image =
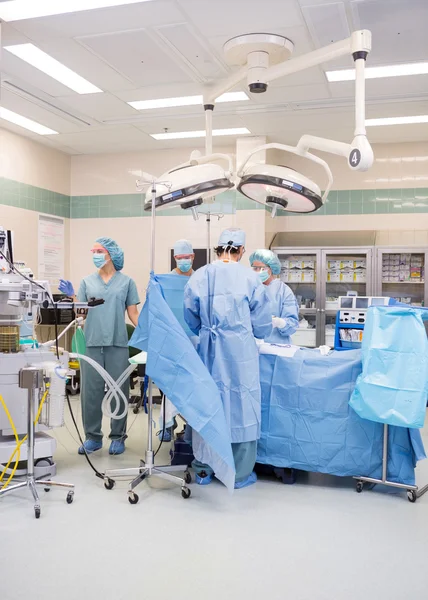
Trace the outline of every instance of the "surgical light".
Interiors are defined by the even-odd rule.
[[[51,129],[39,123],[25,117],[19,114],[9,110],[5,108],[0,107],[0,118],[40,135],[49,135],[58,134],[58,132]]]
[[[27,43],[3,47],[5,50],[13,54],[59,82],[67,87],[80,94],[99,93],[103,91],[97,87],[31,43]]]
[[[189,161],[165,173],[154,181],[156,191],[155,206],[157,210],[178,207],[191,212],[196,220],[198,207],[202,205],[204,200],[232,188],[234,184],[232,178],[232,166],[231,159],[228,155],[216,154],[201,157],[197,153],[193,153]],[[147,189],[144,211],[152,211],[152,188]],[[227,161],[228,170],[216,163],[217,159]]]
[[[206,130],[198,130],[196,131],[172,132],[159,133],[155,134],[150,134],[151,137],[159,141],[164,140],[185,139],[198,138],[202,138],[206,137]],[[238,128],[216,129],[212,131],[212,136],[225,136],[244,135],[252,133],[245,127]]]
[[[176,107],[202,105],[203,103],[203,95],[195,95],[191,96],[187,96],[135,101],[128,102],[128,104],[137,110],[143,110],[167,108]],[[242,91],[238,91],[236,92],[231,92],[223,94],[215,99],[216,103],[221,103],[243,101],[248,101],[249,99],[246,93]]]
[[[145,2],[151,0],[10,0],[0,4],[0,18],[5,21],[14,21],[55,15],[85,11],[96,9],[134,4]]]
[[[239,181],[237,187],[238,191],[250,199],[271,208],[273,218],[279,209],[295,213],[307,213],[314,212],[323,205],[323,201],[327,196],[333,182],[333,178],[327,163],[318,157],[309,153],[298,146],[294,147],[278,144],[269,144],[257,148],[249,154],[238,172]],[[247,164],[252,155],[259,151],[270,149],[280,150],[305,157],[323,167],[327,175],[328,182],[323,197],[321,195],[320,187],[309,178],[289,167],[269,164]]]

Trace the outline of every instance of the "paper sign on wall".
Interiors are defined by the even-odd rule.
[[[39,215],[38,230],[38,279],[48,281],[52,285],[57,286],[60,278],[64,276],[64,220],[60,218],[43,215]]]

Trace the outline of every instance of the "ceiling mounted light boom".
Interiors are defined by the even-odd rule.
[[[250,93],[264,93],[270,82],[286,76],[350,54],[354,60],[355,70],[355,126],[353,140],[350,144],[303,134],[296,147],[274,144],[269,144],[253,150],[238,171],[239,182],[236,188],[248,197],[273,208],[272,217],[280,207],[292,212],[303,213],[316,211],[323,204],[333,183],[332,174],[326,162],[308,151],[312,149],[339,155],[347,159],[349,168],[356,171],[366,171],[372,166],[374,158],[372,149],[366,135],[365,122],[365,61],[371,49],[371,31],[361,30],[353,33],[349,38],[292,59],[288,59],[294,48],[293,42],[283,36],[268,34],[249,34],[236,37],[228,41],[224,46],[225,58],[232,64],[237,64],[242,67],[225,80],[205,90],[204,101],[206,128],[206,154],[212,153],[212,116],[216,98],[228,91],[245,79]],[[260,149],[276,148],[308,159],[321,165],[327,174],[328,182],[322,197],[319,186],[308,178],[292,169],[275,165],[247,165],[249,158]]]

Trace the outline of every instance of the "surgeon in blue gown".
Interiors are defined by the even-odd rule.
[[[217,260],[197,270],[189,280],[184,292],[184,317],[190,329],[200,336],[198,353],[216,383],[221,395],[227,421],[229,425],[236,472],[235,488],[240,488],[254,483],[257,478],[253,471],[257,453],[257,441],[260,436],[261,410],[261,399],[258,350],[255,339],[268,337],[272,330],[272,316],[269,298],[257,274],[250,269],[239,264],[245,250],[245,232],[238,229],[224,230],[215,249]],[[209,465],[194,461],[193,466],[197,483],[204,485],[211,482],[214,474]]]
[[[272,323],[273,327],[271,335],[265,338],[265,342],[280,344],[291,344],[290,336],[294,334],[298,327],[299,321],[299,312],[297,302],[293,291],[284,283],[277,278],[281,271],[281,266],[278,258],[274,252],[266,249],[259,249],[252,253],[249,260],[254,271],[258,273],[260,279],[266,288],[271,304]]]

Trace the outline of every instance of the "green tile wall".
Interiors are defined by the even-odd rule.
[[[0,204],[13,206],[53,215],[70,218],[142,217],[151,214],[143,210],[145,194],[132,194],[81,196],[69,196],[4,178],[0,178]],[[428,213],[428,188],[399,188],[386,190],[349,190],[331,191],[325,205],[312,216],[331,215],[415,213]],[[263,206],[248,199],[234,190],[218,195],[214,205],[203,205],[199,212],[207,212],[208,208],[213,213],[233,214],[238,210],[264,210]],[[158,216],[183,216],[187,213],[179,208],[174,208],[158,212]],[[279,215],[298,217],[308,216],[278,211]]]
[[[70,218],[70,196],[58,193],[5,178],[0,178],[0,204],[16,207],[62,217]]]
[[[375,214],[410,213],[428,213],[428,188],[397,188],[399,189],[379,190],[372,189],[360,190],[347,190],[331,191],[324,205],[312,216],[323,215]],[[278,210],[278,214],[285,216],[305,217],[305,214],[299,215]]]
[[[71,196],[71,218],[110,217],[133,217],[137,216],[150,217],[150,211],[144,211],[145,194],[123,194],[119,195],[81,196]],[[231,214],[239,210],[264,210],[263,206],[253,202],[238,192],[234,191],[229,191],[221,194],[216,197],[216,201],[214,205],[202,205],[199,212],[204,213],[209,210],[213,213]],[[184,216],[188,213],[178,207],[167,209],[158,212],[157,216]]]

